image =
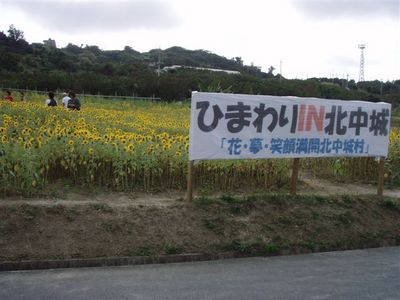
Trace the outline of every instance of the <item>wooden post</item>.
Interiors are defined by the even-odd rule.
[[[378,196],[382,196],[383,195],[384,179],[384,163],[385,161],[383,157],[380,157],[379,160],[379,166],[378,183],[377,194]]]
[[[299,167],[299,163],[300,159],[298,158],[294,158],[293,161],[292,172],[291,179],[290,192],[292,195],[296,194],[296,188],[298,176]]]
[[[193,197],[193,178],[194,162],[195,161],[191,160],[188,165],[187,183],[187,193],[186,197],[188,202],[191,202]]]

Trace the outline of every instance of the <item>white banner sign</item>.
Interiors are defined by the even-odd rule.
[[[374,103],[359,101],[347,101],[310,98],[267,96],[192,92],[191,111],[189,160],[214,159],[244,159],[267,158],[322,157],[351,156],[377,156],[386,157],[388,151],[391,105],[387,103]]]

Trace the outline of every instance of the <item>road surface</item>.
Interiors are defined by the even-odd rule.
[[[28,271],[0,272],[0,299],[168,299],[400,299],[400,247],[390,247],[373,249],[274,257],[261,257],[204,262],[118,267],[46,270]]]

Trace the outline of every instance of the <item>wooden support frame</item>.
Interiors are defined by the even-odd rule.
[[[298,176],[300,162],[300,158],[294,158],[293,161],[291,178],[290,191],[291,194],[294,195],[296,194],[296,191]]]
[[[195,169],[193,160],[190,160],[188,163],[187,186],[186,199],[189,203],[193,200],[194,170]],[[294,158],[293,160],[291,177],[290,188],[290,194],[295,195],[297,191],[297,186],[298,176],[300,165],[300,158]],[[385,160],[382,156],[379,159],[379,166],[378,168],[379,172],[378,177],[377,196],[383,196],[384,182],[384,166]]]
[[[186,200],[189,202],[191,202],[193,198],[193,181],[194,165],[194,161],[192,160],[190,160],[188,164],[187,184],[187,189]]]
[[[384,182],[384,165],[385,161],[384,157],[380,157],[379,160],[379,164],[378,171],[379,169],[378,178],[377,195],[379,196],[383,196]]]

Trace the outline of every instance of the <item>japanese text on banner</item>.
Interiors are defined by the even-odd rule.
[[[191,124],[190,135],[190,159],[268,158],[293,157],[348,156],[386,156],[387,154],[391,107],[388,103],[373,103],[357,101],[346,101],[309,98],[262,96],[206,93],[193,93],[192,98]]]

